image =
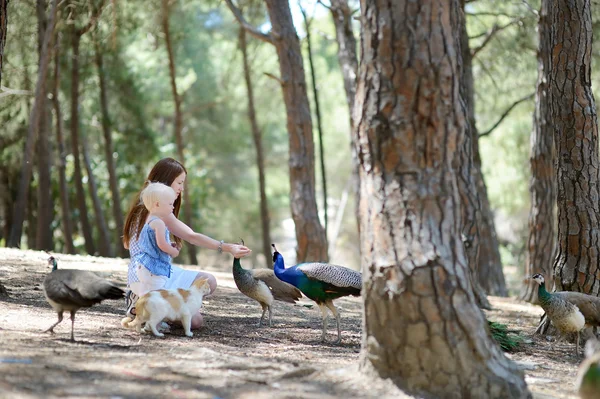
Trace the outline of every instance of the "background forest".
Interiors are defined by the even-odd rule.
[[[256,149],[248,116],[248,99],[240,41],[240,27],[224,1],[168,1],[151,0],[71,2],[59,8],[47,80],[48,96],[33,154],[34,167],[27,201],[16,202],[40,61],[40,54],[51,1],[11,0],[7,7],[8,23],[3,58],[0,103],[0,245],[7,245],[17,206],[26,210],[19,247],[66,252],[64,222],[61,218],[61,194],[67,195],[75,252],[128,256],[121,248],[118,212],[123,215],[152,165],[161,157],[179,157],[175,136],[175,108],[163,16],[168,15],[176,84],[181,106],[184,163],[188,170],[188,191],[193,229],[234,243],[241,237],[254,252],[255,264],[263,264],[259,183]],[[468,1],[465,7],[475,86],[475,109],[483,171],[495,217],[503,264],[522,265],[524,261],[529,207],[529,139],[532,129],[537,70],[537,23],[540,4],[536,1]],[[326,2],[302,1],[290,3],[296,29],[301,41],[315,133],[315,166],[317,201],[322,224],[325,216],[314,97],[310,73],[307,34],[302,10],[310,20],[310,45],[321,118],[327,195],[328,236],[330,262],[360,268],[359,244],[353,197],[349,113],[337,52],[334,24]],[[273,46],[247,36],[247,53],[257,119],[262,138],[271,238],[294,263],[295,238],[290,209],[286,116],[281,93],[277,55]],[[78,129],[84,195],[94,243],[89,249],[83,236],[77,190],[72,129]],[[247,20],[266,32],[270,29],[264,5],[259,1],[238,2]],[[78,76],[73,71],[71,30],[80,31]],[[64,141],[66,192],[61,188],[59,173],[61,158],[57,135],[59,128]],[[119,198],[110,190],[110,162],[115,164]],[[79,102],[73,110],[73,79],[79,79]],[[354,36],[359,39],[359,20],[353,19]],[[176,262],[191,262],[186,252]],[[597,33],[599,16],[596,11],[593,28]],[[600,55],[597,45],[593,51],[594,63]],[[593,87],[597,87],[598,75],[592,72]],[[107,133],[113,150],[107,154]],[[359,3],[350,1],[349,6],[356,11]]]

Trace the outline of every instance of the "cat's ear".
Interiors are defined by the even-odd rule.
[[[199,278],[201,279],[196,279],[192,284],[198,288],[202,287],[204,284],[208,284],[208,278]]]

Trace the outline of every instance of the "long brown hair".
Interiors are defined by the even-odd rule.
[[[149,212],[140,200],[140,193],[150,182],[159,182],[171,186],[176,178],[184,172],[187,176],[187,171],[181,163],[172,158],[164,158],[157,162],[151,170],[143,186],[138,193],[134,197],[125,221],[123,236],[123,244],[128,247],[131,239],[135,236],[136,240],[139,236]],[[180,194],[174,203],[174,215],[178,217],[182,199]],[[178,237],[174,237],[175,241],[179,246],[184,241]]]

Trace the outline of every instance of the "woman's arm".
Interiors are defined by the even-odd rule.
[[[158,247],[164,252],[168,254],[173,257],[179,256],[179,250],[168,243],[165,237],[165,224],[162,220],[158,219],[151,222],[150,225],[155,231],[157,243]]]
[[[188,226],[177,218],[174,214],[170,214],[169,216],[163,219],[168,229],[176,236],[194,245],[209,249],[218,250],[221,242],[205,235],[194,231]],[[250,254],[252,251],[248,248],[242,245],[226,243],[223,243],[221,247],[223,252],[227,252],[238,258],[244,257]]]

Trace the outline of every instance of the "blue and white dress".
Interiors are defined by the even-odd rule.
[[[154,275],[160,276],[164,276],[168,278],[171,276],[171,256],[159,248],[157,242],[156,232],[150,225],[151,222],[160,218],[154,216],[150,218],[146,224],[143,227],[138,240],[138,244],[141,250],[136,255],[132,257],[132,261],[137,264],[143,266]],[[165,228],[165,239],[167,243],[170,243],[170,236],[168,228]]]
[[[144,241],[144,229],[150,230],[155,239],[155,232],[146,224],[140,234],[139,238],[133,237],[130,239],[129,246],[130,256],[131,260],[128,267],[128,287],[137,295],[139,291],[140,281],[137,272],[138,267],[147,267],[145,263],[139,263],[147,255],[141,255],[149,247]],[[189,289],[196,277],[198,273],[197,271],[183,269],[174,265],[170,265],[170,256],[164,253],[169,259],[169,267],[170,275],[164,275],[168,277],[163,289],[176,289],[178,288]],[[166,234],[167,242],[169,242],[169,233],[167,228]],[[148,268],[153,274],[157,274],[149,268]],[[163,252],[156,247],[161,253]]]

